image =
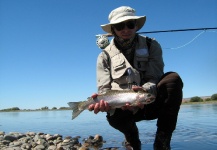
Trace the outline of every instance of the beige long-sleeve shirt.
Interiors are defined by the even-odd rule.
[[[138,43],[137,41],[134,57],[134,66],[131,67],[135,68],[141,74],[141,78],[146,82],[150,82],[157,83],[157,82],[163,74],[164,64],[162,56],[162,50],[160,44],[154,39],[152,39],[151,45],[149,51],[148,49],[146,41],[146,37],[138,35],[138,39]],[[101,52],[98,57],[97,62],[97,81],[98,93],[103,92],[112,88],[112,82],[115,80],[112,78],[111,69],[112,65],[110,56],[104,52]],[[117,50],[113,40],[112,40],[110,44],[106,49],[110,49],[110,51]],[[141,83],[140,86],[141,86],[145,83]]]

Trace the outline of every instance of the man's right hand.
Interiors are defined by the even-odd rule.
[[[89,105],[88,109],[89,111],[93,111],[94,109],[94,113],[97,114],[99,111],[104,112],[108,112],[110,110],[110,106],[109,105],[106,101],[102,100],[100,100],[100,102],[93,104]],[[91,97],[94,99],[95,98],[99,95],[97,94],[93,94]]]

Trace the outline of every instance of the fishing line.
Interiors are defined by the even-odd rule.
[[[174,48],[162,48],[164,49],[168,49],[173,50],[182,48],[190,44],[194,41],[200,36],[207,31],[203,31],[197,35],[191,40],[185,44]]]
[[[201,32],[197,35],[191,40],[185,44],[174,48],[162,48],[165,49],[174,50],[182,48],[187,46],[197,39],[199,37],[206,32],[210,32],[217,33],[217,31],[207,31],[205,30]]]

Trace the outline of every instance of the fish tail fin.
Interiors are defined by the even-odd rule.
[[[84,111],[84,109],[80,109],[79,106],[82,102],[70,102],[67,104],[71,107],[69,108],[72,108],[73,112],[72,113],[72,120],[76,118],[80,113]]]

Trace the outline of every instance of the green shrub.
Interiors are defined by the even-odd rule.
[[[21,110],[17,107],[13,107],[11,108],[3,109],[0,111],[16,111]]]
[[[206,98],[205,101],[211,101],[213,99],[209,98]]]
[[[42,107],[41,110],[46,110],[50,109],[46,106],[44,107]]]
[[[71,108],[67,107],[61,107],[58,109],[63,110],[69,110]]]
[[[21,110],[17,107],[12,107],[11,110]]]
[[[190,99],[190,102],[202,102],[203,100],[203,99],[197,96],[193,97]]]
[[[217,94],[213,94],[211,97],[212,100],[217,100]]]

